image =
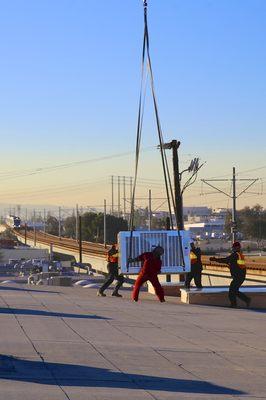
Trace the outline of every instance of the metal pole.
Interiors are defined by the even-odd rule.
[[[46,233],[46,211],[44,208],[44,219],[43,217],[44,223],[44,228],[43,226],[44,230],[44,233]]]
[[[76,206],[76,241],[78,241],[79,237],[79,220],[78,222],[79,214],[79,207],[77,203]]]
[[[53,243],[50,243],[50,261],[53,261]]]
[[[130,177],[130,204],[132,204],[133,189],[133,177]]]
[[[34,213],[33,217],[34,221],[33,220],[34,224],[34,247],[36,247],[36,213],[34,209]]]
[[[124,175],[123,177],[123,209],[124,219],[126,219],[126,179]]]
[[[58,229],[59,237],[61,240],[61,208],[59,205],[59,210],[58,225]]]
[[[24,236],[24,244],[27,245],[27,222],[25,222],[24,229],[25,227]]]
[[[232,181],[233,191],[232,197],[233,201],[232,214],[232,241],[234,242],[236,239],[237,226],[236,221],[236,182],[235,171],[235,167],[233,167],[233,177]]]
[[[118,176],[118,217],[120,217],[120,176]]]
[[[80,215],[78,219],[79,223],[78,225],[80,226],[78,226],[79,236],[78,234],[79,238],[79,262],[82,263],[82,216]]]
[[[149,231],[151,230],[152,218],[152,213],[151,206],[152,208],[151,201],[151,190],[149,190],[149,198],[148,213],[149,221],[149,225],[148,227]]]
[[[114,212],[114,177],[112,174],[111,179],[111,213],[113,216]]]
[[[106,200],[104,200],[104,246],[106,249]]]
[[[179,168],[178,149],[181,143],[178,141],[174,140],[172,141],[173,161],[174,182],[175,198],[175,209],[177,228],[179,230],[184,230],[183,213],[183,204],[181,191],[180,178]]]

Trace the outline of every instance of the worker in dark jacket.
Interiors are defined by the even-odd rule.
[[[163,289],[158,279],[158,275],[161,271],[161,266],[162,264],[161,257],[164,253],[164,249],[160,246],[156,246],[152,252],[146,252],[140,255],[134,259],[131,258],[128,260],[129,262],[140,261],[142,262],[142,266],[137,279],[135,283],[132,295],[132,299],[135,301],[138,301],[139,293],[141,287],[145,282],[150,281],[155,289],[155,292],[160,301],[161,302],[165,302]]]
[[[239,291],[239,289],[244,281],[246,276],[246,271],[245,258],[241,250],[241,244],[237,241],[232,244],[232,252],[229,256],[224,258],[210,257],[210,261],[215,261],[220,263],[224,263],[229,265],[231,275],[233,279],[229,287],[229,298],[232,309],[237,307],[237,297],[238,297],[245,302],[247,307],[251,306],[250,305],[251,299],[243,293]]]
[[[106,295],[104,292],[112,283],[116,279],[117,283],[114,290],[112,294],[112,296],[118,297],[122,297],[122,295],[118,293],[118,291],[123,284],[124,282],[124,278],[122,274],[119,274],[118,263],[118,256],[119,256],[116,243],[115,245],[114,243],[111,248],[108,252],[107,255],[107,259],[108,263],[107,266],[108,274],[103,284],[97,293],[98,297],[99,296],[105,297]]]
[[[198,247],[196,247],[194,242],[191,242],[190,247],[191,247],[190,252],[191,270],[186,276],[185,283],[185,287],[189,289],[190,288],[190,284],[193,278],[195,284],[198,289],[202,289],[201,277],[202,271],[201,253],[201,249]]]

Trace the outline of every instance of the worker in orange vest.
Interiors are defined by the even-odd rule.
[[[105,297],[106,295],[104,292],[112,283],[116,279],[117,283],[114,290],[112,294],[112,296],[118,297],[122,297],[122,295],[118,293],[118,291],[123,284],[124,282],[124,276],[121,274],[119,274],[118,263],[118,259],[119,255],[117,247],[116,243],[115,245],[114,243],[109,251],[108,250],[107,257],[107,262],[108,262],[107,266],[108,274],[105,281],[104,282],[100,289],[98,290],[97,295],[100,296]]]
[[[194,242],[193,241],[189,244],[191,248],[190,251],[191,271],[186,275],[185,283],[185,287],[189,289],[190,288],[190,284],[193,278],[197,289],[202,289],[201,277],[202,273],[201,251],[200,247],[196,247]]]
[[[246,271],[245,258],[242,252],[241,248],[241,244],[237,241],[232,244],[232,252],[229,256],[224,258],[210,257],[210,261],[213,261],[228,264],[229,266],[231,275],[233,279],[229,287],[229,298],[232,309],[237,307],[237,297],[238,297],[245,302],[247,307],[249,307],[251,302],[251,298],[247,296],[243,293],[239,291],[240,288],[245,279],[246,275]]]

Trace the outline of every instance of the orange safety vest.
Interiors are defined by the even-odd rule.
[[[237,264],[241,269],[245,269],[246,267],[245,262],[245,258],[243,254],[238,252],[237,254],[238,256]]]
[[[196,264],[198,259],[197,256],[193,253],[195,252],[190,251],[190,258],[191,264]]]

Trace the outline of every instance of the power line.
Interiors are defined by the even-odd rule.
[[[92,159],[89,159],[67,163],[54,165],[46,167],[41,167],[22,171],[20,170],[16,171],[12,171],[0,173],[0,181],[8,180],[28,176],[34,175],[42,173],[48,173],[67,168],[76,167],[85,164],[91,163],[123,157],[134,154],[131,150],[130,152],[119,153],[107,156],[100,157]],[[144,149],[144,151],[150,151],[156,148],[156,146],[149,146]]]

